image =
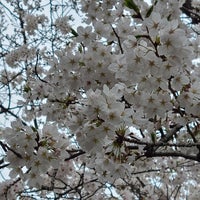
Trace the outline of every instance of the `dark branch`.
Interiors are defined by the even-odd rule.
[[[152,152],[152,155],[148,154],[145,156],[150,157],[181,157],[186,159],[193,160],[199,162],[200,162],[199,158],[195,155],[190,155],[184,154],[180,152]]]
[[[192,0],[186,0],[181,9],[181,11],[189,17],[191,18],[192,22],[192,24],[196,24],[200,23],[200,10],[198,8],[194,8],[192,5]]]

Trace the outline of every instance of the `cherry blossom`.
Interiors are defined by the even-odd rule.
[[[197,1],[170,0],[149,2],[136,0],[113,1],[105,0],[96,1],[88,0],[70,1],[65,5],[53,0],[47,4],[42,0],[38,1],[17,0],[0,3],[1,29],[2,35],[0,45],[1,64],[0,87],[0,115],[11,123],[0,127],[0,144],[1,150],[0,169],[8,169],[8,178],[3,179],[0,185],[0,193],[3,199],[96,199],[195,199],[199,197],[197,187],[200,181],[199,169],[200,157],[200,128],[199,121],[200,117],[199,58],[200,39],[199,20],[199,5]],[[71,9],[75,9],[81,17],[82,23],[73,28]],[[14,33],[10,33],[6,23],[13,27]]]

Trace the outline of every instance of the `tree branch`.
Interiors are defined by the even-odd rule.
[[[184,154],[180,152],[150,152],[152,153],[151,155],[149,154],[146,155],[146,157],[180,157],[191,160],[195,161],[200,162],[200,159],[195,155],[190,155]]]

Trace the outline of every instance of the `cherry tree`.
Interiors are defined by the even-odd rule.
[[[200,64],[199,60],[200,52],[200,4],[198,0],[168,0],[162,1],[152,0],[150,4],[142,0],[101,0],[97,1],[87,0],[72,1],[40,0],[2,0],[0,4],[0,27],[1,31],[0,50],[1,61],[0,90],[0,119],[1,123],[0,138],[1,155],[0,162],[1,177],[0,188],[0,194],[2,199],[109,199],[190,199],[194,200],[199,198],[199,190],[200,178],[199,172],[200,156]],[[78,25],[73,17],[75,10],[81,21]],[[9,173],[8,177],[4,176],[5,171]]]

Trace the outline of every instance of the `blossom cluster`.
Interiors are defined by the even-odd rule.
[[[69,191],[69,197],[74,197],[82,189],[81,195],[86,196],[91,193],[95,195],[105,197],[107,192],[101,188],[101,184],[115,185],[119,196],[124,199],[131,199],[135,198],[133,191],[140,191],[140,195],[149,199],[163,199],[168,197],[163,185],[167,185],[167,191],[171,190],[172,195],[176,188],[181,191],[179,198],[184,197],[184,191],[189,191],[195,188],[192,183],[189,189],[187,186],[190,180],[194,185],[200,181],[200,173],[194,174],[193,170],[199,172],[198,165],[194,161],[199,161],[199,128],[200,112],[199,108],[200,90],[199,86],[200,78],[199,67],[193,61],[199,57],[199,39],[181,17],[181,11],[184,1],[156,1],[150,6],[145,1],[119,0],[103,0],[99,1],[81,0],[80,7],[85,16],[84,20],[85,26],[78,26],[76,30],[70,28],[68,16],[57,18],[54,25],[63,35],[72,34],[72,41],[64,48],[57,48],[52,45],[53,56],[49,56],[47,52],[41,54],[43,61],[48,63],[48,67],[41,77],[37,72],[37,65],[34,73],[26,81],[23,93],[23,99],[17,103],[26,105],[23,110],[22,119],[29,122],[19,121],[11,123],[11,128],[6,128],[1,137],[8,144],[6,161],[10,164],[10,177],[14,179],[19,177],[31,188],[44,188],[48,191],[53,190],[57,195]],[[7,65],[13,66],[27,59],[32,60],[36,54],[29,46],[23,45],[6,56]],[[46,20],[45,15],[35,16],[26,14],[26,30],[31,36],[38,28],[38,24],[43,24]],[[37,119],[45,118],[45,123],[38,128]],[[186,165],[183,158],[194,160],[193,165]],[[189,173],[182,173],[187,169]],[[174,160],[171,156],[178,157]],[[147,172],[152,172],[153,177]]]
[[[0,190],[1,198],[2,200],[11,199],[12,200],[16,199],[17,195],[15,194],[21,193],[19,192],[23,191],[24,185],[23,187],[23,182],[21,181],[17,181],[15,180],[13,181],[10,180],[6,182],[1,182],[0,185]]]
[[[38,25],[41,24],[43,26],[45,22],[47,22],[48,19],[44,14],[37,16],[31,14],[27,14],[25,17],[25,28],[27,32],[29,35],[33,35],[35,34],[35,30],[39,29],[38,28]]]
[[[84,27],[81,26],[77,28],[77,36],[75,42],[83,44],[78,50],[71,51],[71,49],[62,51],[57,51],[55,61],[50,63],[54,72],[54,77],[53,81],[51,72],[46,76],[45,81],[54,85],[51,89],[51,94],[48,95],[47,102],[43,106],[44,113],[50,121],[56,121],[60,124],[68,127],[76,134],[77,140],[82,149],[94,157],[90,167],[103,166],[103,169],[96,168],[102,178],[104,173],[105,180],[112,180],[123,175],[130,163],[122,164],[128,160],[134,160],[134,156],[130,155],[126,150],[126,142],[118,140],[121,137],[130,137],[131,133],[130,127],[135,127],[139,130],[146,131],[145,141],[149,142],[153,141],[150,133],[155,132],[164,125],[167,131],[172,123],[178,123],[182,126],[197,119],[200,114],[198,108],[199,90],[197,85],[199,78],[191,61],[196,58],[191,45],[192,39],[192,34],[181,21],[177,16],[172,14],[172,10],[177,9],[172,1],[169,2],[169,8],[165,10],[164,2],[159,2],[149,16],[143,19],[147,11],[147,4],[143,3],[140,8],[142,17],[138,19],[138,23],[142,23],[142,26],[135,26],[130,17],[125,19],[122,10],[124,9],[131,12],[130,16],[134,14],[132,10],[123,7],[122,2],[106,1],[102,3],[91,1],[82,1],[83,5],[82,9],[88,13],[86,22],[91,25]],[[139,149],[138,154],[143,155],[145,150]],[[43,85],[44,92],[48,90],[49,86]],[[178,112],[180,108],[184,109],[184,115]],[[175,4],[179,7],[182,6],[181,2]],[[102,17],[101,13],[108,13]],[[164,12],[158,12],[159,8]],[[181,13],[178,10],[174,13]],[[81,88],[83,93],[80,96]],[[167,21],[167,16],[171,17]],[[121,164],[116,165],[116,161]],[[112,26],[109,25],[112,20]],[[48,109],[51,104],[51,110]]]
[[[5,135],[4,139],[10,144],[9,148],[13,151],[9,151],[5,160],[11,164],[9,166],[11,169],[9,176],[14,179],[20,175],[23,181],[28,181],[28,185],[32,187],[38,187],[41,185],[46,185],[45,181],[48,181],[44,178],[47,171],[52,169],[59,168],[59,162],[57,162],[57,156],[63,161],[68,157],[67,150],[69,146],[68,140],[63,133],[59,133],[55,126],[49,125],[44,126],[42,130],[39,132],[32,127],[25,126],[20,121],[12,123],[12,128],[6,128],[2,134]]]
[[[62,35],[63,33],[64,35],[69,33],[71,29],[70,28],[69,21],[69,17],[67,16],[63,16],[65,17],[60,17],[56,19],[55,24],[56,28],[61,31]]]
[[[7,64],[12,67],[15,67],[16,65],[16,63],[20,62],[34,59],[36,54],[35,52],[35,48],[31,48],[26,45],[23,45],[19,47],[20,48],[15,49],[7,54],[6,59]]]

